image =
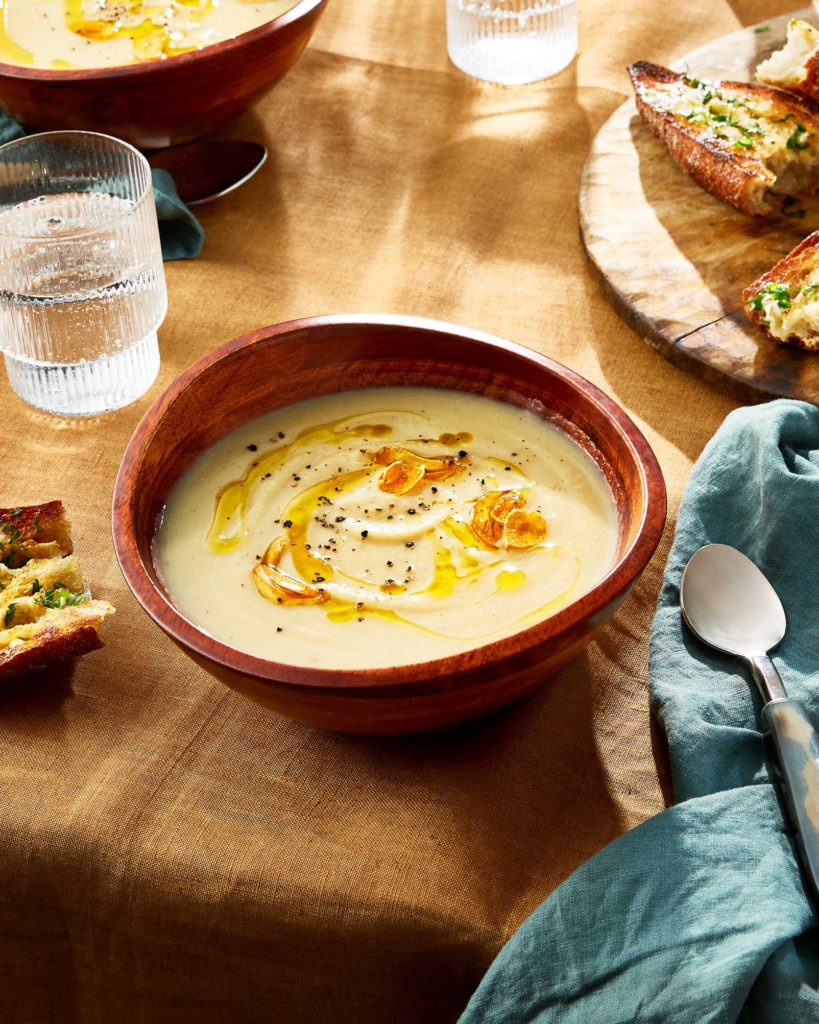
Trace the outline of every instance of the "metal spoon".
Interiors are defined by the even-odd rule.
[[[689,561],[682,576],[680,600],[683,619],[696,636],[710,646],[743,659],[749,666],[764,702],[762,713],[763,725],[771,732],[783,777],[786,800],[797,831],[797,842],[815,894],[819,895],[819,739],[802,705],[788,699],[780,676],[767,653],[783,639],[786,628],[785,614],[780,599],[767,579],[752,561],[732,546],[713,544],[700,548]]]
[[[264,164],[268,155],[267,149],[259,143],[240,140],[199,140],[159,150],[148,157],[150,167],[165,169],[173,176],[179,197],[189,206],[196,206],[220,198],[248,181]]]

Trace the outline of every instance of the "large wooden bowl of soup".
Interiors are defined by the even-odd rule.
[[[236,118],[265,93],[290,69],[305,49],[327,0],[198,0],[37,0],[5,0],[0,10],[0,108],[32,130],[81,129],[116,135],[143,149],[162,147],[199,137]]]
[[[234,340],[193,364],[148,410],[126,449],[114,489],[113,538],[124,577],[146,612],[196,663],[239,693],[283,715],[331,730],[368,734],[408,733],[439,728],[487,713],[535,689],[581,651],[626,597],[658,545],[667,512],[663,474],[645,438],[617,404],[573,371],[517,344],[436,322],[396,317],[321,317],[271,326]]]

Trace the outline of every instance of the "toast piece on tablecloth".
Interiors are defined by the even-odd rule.
[[[55,664],[102,647],[99,628],[103,619],[115,611],[108,602],[92,600],[72,551],[69,525],[61,502],[54,501],[42,505],[0,509],[0,680],[20,675],[30,670]]]

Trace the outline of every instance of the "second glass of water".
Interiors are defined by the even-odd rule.
[[[144,157],[130,145],[108,136],[83,132],[53,132],[25,137],[0,147],[0,346],[13,389],[29,404],[49,412],[72,416],[99,414],[126,405],[141,396],[152,384],[159,370],[157,331],[167,311],[167,296],[150,169]]]
[[[577,13],[576,0],[447,0],[447,40],[450,59],[459,69],[476,78],[505,85],[521,85],[541,80],[557,73],[569,64],[577,51]]]

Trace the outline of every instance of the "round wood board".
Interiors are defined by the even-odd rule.
[[[597,134],[582,175],[579,201],[581,232],[587,254],[615,308],[635,331],[674,363],[744,400],[761,400],[782,395],[819,404],[819,354],[775,344],[746,318],[741,302],[741,290],[793,248],[806,235],[819,226],[819,195],[799,200],[806,217],[792,220],[779,214],[766,218],[746,216],[704,192],[677,167],[660,141],[649,132],[631,99],[616,111]],[[695,77],[752,81],[756,64],[782,45],[790,17],[815,18],[808,8],[718,38],[671,66],[676,70],[688,68]]]

